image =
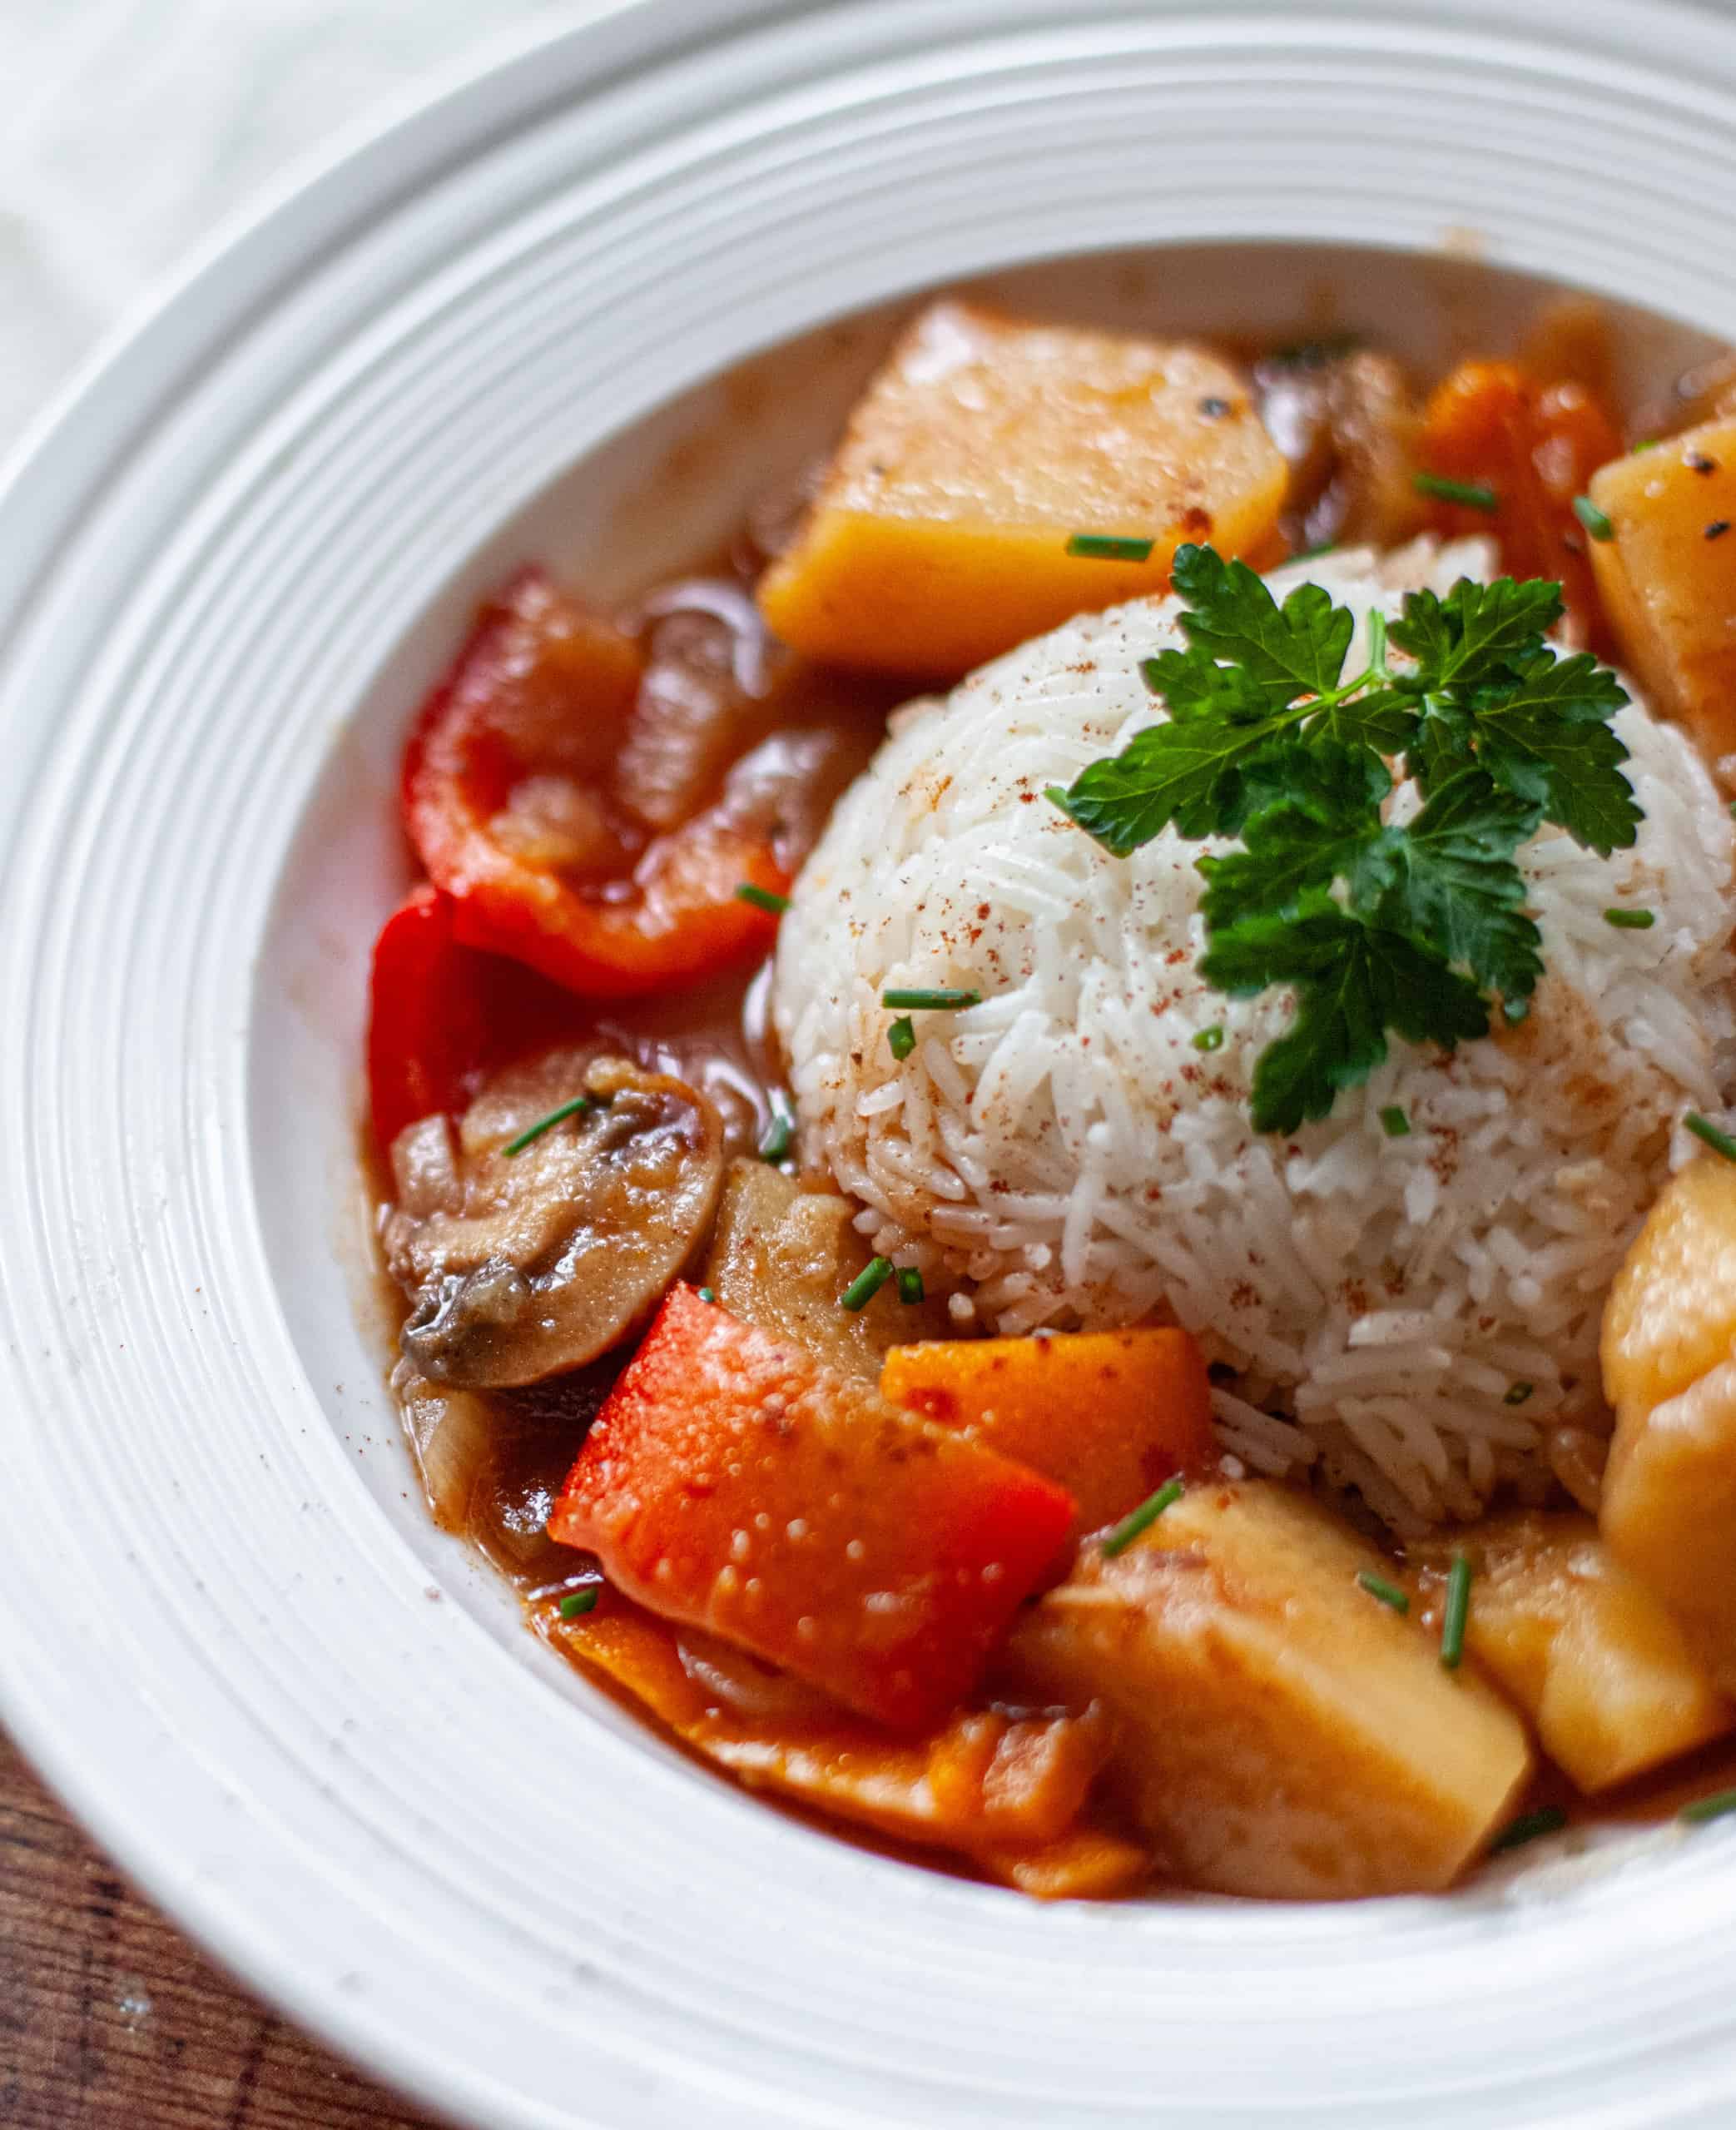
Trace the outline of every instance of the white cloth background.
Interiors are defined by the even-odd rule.
[[[326,142],[395,102],[421,82],[518,42],[536,28],[580,21],[600,11],[600,0],[0,0],[0,456],[103,334],[214,228]]]

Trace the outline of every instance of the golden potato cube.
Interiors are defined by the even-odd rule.
[[[1680,1392],[1644,1412],[1627,1411],[1619,1418],[1604,1483],[1599,1526],[1612,1552],[1657,1593],[1684,1626],[1691,1646],[1722,1691],[1736,1695],[1736,1361],[1724,1361]]]
[[[1512,1512],[1492,1517],[1464,1537],[1479,1559],[1466,1627],[1466,1646],[1530,1719],[1545,1751],[1585,1793],[1603,1790],[1687,1752],[1730,1728],[1736,1718],[1691,1651],[1683,1631],[1654,1591],[1615,1559],[1589,1516]]]
[[[1721,420],[1603,466],[1590,484],[1590,499],[1609,519],[1614,538],[1588,542],[1599,589],[1624,662],[1660,711],[1684,722],[1714,763],[1736,753],[1736,421]],[[1736,763],[1723,773],[1731,782]]]
[[[1632,1245],[1606,1303],[1601,1332],[1601,1363],[1605,1393],[1624,1428],[1736,1354],[1736,1164],[1709,1153],[1693,1161],[1668,1182]],[[1621,1459],[1623,1435],[1619,1427],[1615,1457]]]
[[[1282,551],[1275,533],[1287,473],[1237,372],[1203,348],[1011,320],[978,306],[946,300],[931,305],[908,330],[858,405],[795,545],[769,569],[759,590],[762,613],[775,633],[809,658],[949,680],[1081,613],[1165,588],[1174,548],[1192,540],[1263,564]],[[1149,559],[1136,562],[1069,555],[1073,534],[1151,539]]]
[[[762,1161],[737,1158],[727,1170],[719,1214],[701,1278],[727,1309],[778,1338],[788,1338],[841,1374],[878,1385],[885,1354],[904,1341],[944,1337],[949,1321],[943,1300],[935,1297],[912,1305],[900,1300],[895,1283],[889,1280],[862,1308],[850,1312],[839,1307],[839,1297],[870,1261],[870,1253],[853,1225],[855,1206],[836,1194],[805,1190],[790,1177]]]
[[[1118,1557],[1088,1545],[1070,1577],[1024,1615],[1009,1646],[1013,1691],[1075,1707],[1100,1699],[1118,1723],[1110,1778],[1165,1871],[1191,1885],[1247,1896],[1332,1898],[1442,1889],[1504,1823],[1531,1770],[1530,1751],[1518,1716],[1471,1671],[1444,1670],[1435,1639],[1359,1586],[1359,1572],[1381,1570],[1380,1558],[1317,1503],[1278,1484],[1253,1481],[1190,1490]]]
[[[1686,1630],[1693,1648],[1723,1691],[1736,1693],[1736,1165],[1709,1153],[1669,1179],[1631,1248],[1605,1307],[1601,1352],[1605,1390],[1618,1416],[1602,1491],[1599,1526],[1612,1552],[1660,1596]]]

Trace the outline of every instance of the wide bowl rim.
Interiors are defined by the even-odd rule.
[[[624,0],[575,27],[538,32],[482,67],[466,67],[294,175],[260,207],[231,226],[94,358],[15,454],[0,481],[0,524],[17,536],[0,565],[0,680],[4,678],[7,644],[94,499],[118,483],[143,439],[172,419],[179,396],[227,336],[273,305],[304,270],[365,221],[551,111],[692,52],[708,33],[806,24],[816,39],[866,12],[851,6],[810,7],[756,0]],[[513,2123],[557,2120],[546,2103],[509,2089],[484,2066],[429,2068],[417,2033],[393,2025],[364,1999],[309,1984],[312,1951],[294,1968],[219,1883],[191,1881],[177,1859],[176,1835],[89,1751],[90,1728],[67,1696],[54,1696],[0,1660],[0,1702],[25,1750],[128,1870],[231,1969],[290,2009],[295,2018],[432,2106]],[[1515,0],[1502,9],[1438,2],[1428,20],[1474,42],[1495,13],[1538,27],[1550,21],[1547,0]],[[1317,15],[1352,25],[1372,12],[1355,0],[1291,0],[1291,4],[1228,11],[1252,22]],[[1724,22],[1719,82],[1704,87],[1713,126],[1736,112],[1736,25]],[[719,2120],[735,2119],[776,2058],[764,2056],[737,2087],[720,2077],[713,2089]],[[1593,2],[1580,28],[1616,38],[1624,12],[1637,30],[1640,7]],[[1663,17],[1676,37],[1710,12],[1678,6],[1644,12],[1654,44]],[[964,17],[974,0],[914,0],[900,14]],[[614,2124],[631,2104],[630,2082],[619,2083],[593,2122]],[[1687,2111],[1729,2092],[1727,2061],[1716,2085],[1675,2096]],[[1017,10],[1022,22],[1069,12],[1029,1]],[[839,2122],[870,2119],[846,2103],[835,2113]],[[1167,19],[1211,12],[1175,6],[1158,10]],[[1133,12],[1105,1],[1104,20]],[[1718,325],[1736,326],[1728,296]]]

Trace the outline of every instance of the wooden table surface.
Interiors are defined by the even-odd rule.
[[[430,2121],[340,2063],[230,1984],[126,1884],[70,1820],[0,1733],[0,2123],[7,2130],[434,2130]]]

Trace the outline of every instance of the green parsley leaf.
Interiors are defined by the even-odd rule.
[[[1220,793],[1223,811],[1238,832],[1248,817],[1267,807],[1301,805],[1327,827],[1347,825],[1351,818],[1372,818],[1391,788],[1391,778],[1378,753],[1360,744],[1317,740],[1311,727],[1308,739],[1289,737],[1267,742],[1237,762]]]
[[[1220,663],[1209,650],[1195,643],[1185,649],[1168,648],[1142,662],[1140,670],[1148,687],[1162,699],[1173,721],[1209,717],[1242,725],[1257,722],[1287,706],[1294,691],[1287,682],[1262,684],[1245,666]]]
[[[1261,813],[1245,828],[1245,847],[1220,858],[1204,856],[1198,863],[1208,884],[1201,905],[1213,936],[1244,921],[1267,915],[1282,920],[1296,916],[1307,901],[1327,894],[1335,879],[1357,860],[1371,832],[1351,828],[1337,836],[1322,835],[1320,824],[1304,807],[1283,806]]]
[[[1448,688],[1487,683],[1522,668],[1543,648],[1546,631],[1560,620],[1564,611],[1560,585],[1546,581],[1501,578],[1486,585],[1460,578],[1444,599],[1426,589],[1407,594],[1401,618],[1389,625],[1391,643],[1415,658],[1418,669],[1410,683],[1427,695]]]
[[[1305,729],[1310,739],[1327,738],[1341,744],[1365,747],[1381,757],[1404,755],[1419,730],[1419,720],[1412,693],[1406,688],[1386,686],[1322,704],[1307,721]]]
[[[1386,1058],[1389,1027],[1411,1042],[1436,1041],[1447,1048],[1487,1032],[1487,1006],[1473,982],[1450,968],[1437,953],[1401,933],[1366,923],[1321,894],[1296,916],[1251,916],[1213,939],[1199,967],[1208,981],[1235,995],[1252,995],[1277,982],[1294,985],[1298,1010],[1291,1029],[1262,1052],[1253,1077],[1252,1119],[1257,1130],[1287,1134],[1329,1113],[1340,1090],[1362,1081]]]
[[[1090,764],[1069,788],[1050,787],[1047,796],[1076,823],[1116,856],[1125,857],[1172,825],[1190,839],[1231,830],[1237,819],[1230,772],[1292,722],[1283,712],[1254,724],[1233,724],[1203,717],[1152,725],[1135,734],[1122,753]]]
[[[1539,804],[1545,816],[1601,856],[1633,845],[1642,813],[1619,767],[1629,751],[1605,720],[1629,699],[1614,675],[1586,653],[1557,660],[1545,653],[1508,691],[1481,690],[1474,711],[1478,760],[1505,788]]]
[[[1539,825],[1536,803],[1498,789],[1490,776],[1479,768],[1461,771],[1441,784],[1408,827],[1391,832],[1382,850],[1390,866],[1390,881],[1376,906],[1383,922],[1436,944],[1449,961],[1468,971],[1479,984],[1510,1000],[1528,998],[1543,972],[1540,932],[1522,908],[1527,893],[1513,855]]]
[[[1209,547],[1187,544],[1177,549],[1172,568],[1173,588],[1189,603],[1182,623],[1192,646],[1240,666],[1254,683],[1281,692],[1275,699],[1287,703],[1302,692],[1323,694],[1337,688],[1355,627],[1350,611],[1335,607],[1329,593],[1318,586],[1306,583],[1291,593],[1280,608],[1264,582],[1243,562],[1225,560]]]

